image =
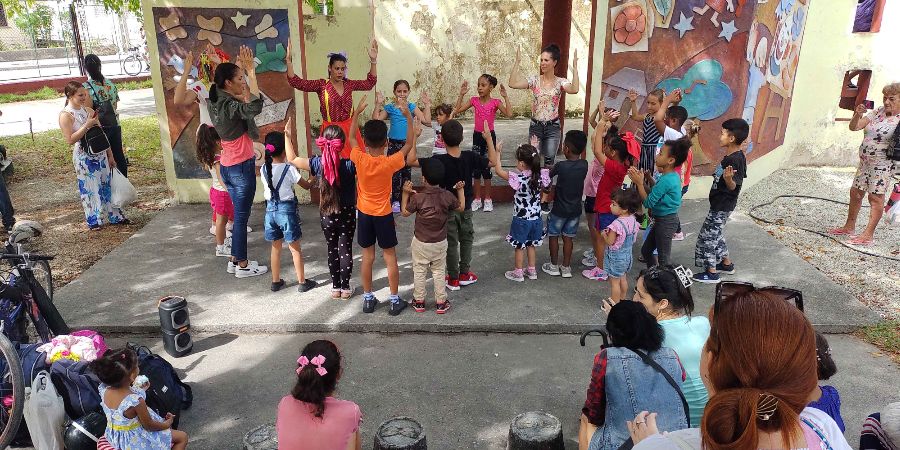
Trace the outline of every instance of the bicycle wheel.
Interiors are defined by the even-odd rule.
[[[140,59],[135,55],[130,55],[122,62],[123,69],[128,75],[132,76],[136,76],[142,72],[143,65]]]
[[[43,260],[34,262],[32,270],[34,273],[36,281],[41,285],[52,303],[55,292],[54,291],[51,267],[50,266],[49,261]]]
[[[2,430],[0,434],[0,448],[5,449],[14,439],[23,416],[24,392],[25,387],[23,371],[16,349],[6,336],[0,333],[0,367],[0,403],[0,426]]]

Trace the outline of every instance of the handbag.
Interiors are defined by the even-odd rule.
[[[107,151],[111,146],[107,137],[100,126],[95,125],[87,130],[87,131],[80,141],[82,150],[92,156],[97,156]]]
[[[107,128],[110,127],[118,126],[118,119],[116,115],[115,109],[109,99],[105,100],[101,100],[93,84],[89,81],[86,83],[92,91],[92,99],[94,104],[95,110],[98,114],[98,119],[101,127]]]
[[[679,395],[682,403],[688,427],[689,429],[691,426],[690,413],[688,403],[681,389],[668,372],[646,354],[636,349],[630,349],[640,357],[643,361],[646,364],[664,376],[667,381]],[[619,448],[619,450],[631,450],[634,446],[634,442],[630,436]]]
[[[898,123],[893,132],[891,141],[886,151],[888,160],[900,161],[900,123]]]

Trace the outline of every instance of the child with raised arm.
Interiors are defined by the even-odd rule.
[[[656,157],[656,168],[662,174],[648,193],[644,183],[645,173],[632,166],[627,173],[636,186],[643,201],[643,206],[651,211],[654,221],[653,226],[649,228],[641,252],[648,267],[668,264],[671,252],[672,238],[679,224],[678,211],[681,205],[682,181],[674,169],[684,163],[691,145],[690,141],[684,138],[672,141],[665,141],[661,151]],[[654,251],[658,252],[658,257],[654,255]]]
[[[359,113],[366,108],[366,96],[363,96],[353,114],[349,138],[349,142],[352,148],[350,158],[355,165],[357,173],[357,208],[358,212],[357,241],[363,249],[362,255],[363,313],[373,313],[379,302],[372,292],[372,277],[376,242],[382,250],[387,270],[390,289],[390,306],[389,315],[397,316],[409,305],[398,296],[399,284],[399,271],[396,257],[397,233],[390,202],[391,190],[391,182],[393,174],[406,166],[407,154],[415,147],[414,127],[407,127],[407,139],[400,151],[390,156],[384,155],[387,148],[387,127],[383,121],[374,119],[367,121],[363,128],[365,150],[360,148],[355,136],[358,126],[357,121]],[[398,107],[410,123],[414,119],[407,105],[400,103]]]
[[[401,210],[404,218],[416,213],[414,233],[411,245],[414,277],[414,292],[413,307],[416,312],[425,312],[425,303],[427,270],[431,270],[434,283],[434,293],[436,301],[436,314],[444,314],[450,309],[450,303],[447,299],[446,288],[447,225],[450,210],[463,211],[465,206],[464,183],[460,180],[454,185],[455,195],[440,187],[445,177],[445,169],[442,163],[435,159],[423,160],[422,171],[426,187],[420,192],[414,191],[411,181],[405,182],[401,203]]]
[[[720,135],[720,143],[727,153],[713,174],[713,183],[709,192],[710,209],[698,235],[695,251],[695,264],[705,270],[701,273],[695,274],[693,280],[713,284],[720,282],[720,273],[732,274],[736,271],[728,251],[724,236],[724,226],[735,208],[747,170],[746,158],[740,147],[749,134],[749,124],[742,119],[734,118],[722,122],[722,131]]]
[[[394,83],[393,91],[395,99],[393,103],[385,104],[385,99],[381,93],[377,91],[375,107],[372,118],[380,120],[389,120],[390,126],[388,133],[388,144],[387,157],[397,153],[405,144],[407,140],[407,127],[415,127],[420,123],[427,126],[431,124],[431,103],[427,93],[422,93],[422,101],[424,105],[424,112],[417,107],[415,103],[409,102],[410,86],[408,81],[400,79]],[[401,190],[404,182],[410,179],[410,169],[405,167],[393,175],[391,198],[392,212],[397,213],[401,212],[400,207]],[[398,105],[403,105],[407,107],[416,121],[407,121]]]
[[[540,205],[541,191],[550,186],[549,170],[541,167],[543,159],[537,148],[530,144],[522,144],[516,149],[517,172],[507,172],[500,163],[500,149],[495,147],[487,131],[483,131],[487,142],[489,155],[499,177],[508,180],[510,187],[514,189],[514,211],[509,233],[506,239],[514,249],[515,270],[505,272],[505,278],[518,282],[524,281],[525,276],[532,280],[537,280],[535,247],[542,245],[544,235]],[[524,266],[527,253],[527,271]]]
[[[467,81],[462,84],[453,115],[458,115],[474,107],[474,121],[475,127],[472,142],[472,151],[480,156],[480,163],[474,174],[474,184],[475,198],[472,205],[472,210],[476,211],[481,208],[486,212],[494,211],[491,195],[491,180],[492,176],[489,162],[487,156],[487,149],[482,131],[485,124],[489,127],[491,139],[496,146],[496,135],[494,131],[495,112],[500,111],[508,118],[512,117],[509,98],[505,87],[500,84],[500,93],[504,101],[491,97],[492,90],[499,84],[497,78],[488,74],[483,74],[478,78],[477,90],[478,96],[472,96],[467,104],[462,101],[470,86]]]

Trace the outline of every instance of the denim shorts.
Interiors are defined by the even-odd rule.
[[[297,203],[295,199],[290,201],[268,202],[264,221],[265,237],[266,241],[272,241],[283,240],[289,243],[300,240],[302,235],[297,208]]]
[[[620,278],[626,275],[631,270],[633,262],[632,247],[624,247],[616,251],[607,249],[604,255],[603,268],[611,277]]]
[[[548,232],[548,236],[555,237],[562,235],[571,238],[575,237],[579,226],[580,219],[580,215],[570,218],[558,217],[551,213],[548,217],[547,222]]]
[[[536,247],[542,245],[543,237],[543,223],[541,219],[526,220],[520,217],[513,217],[509,233],[507,237],[508,243],[517,249],[523,249],[527,247]]]

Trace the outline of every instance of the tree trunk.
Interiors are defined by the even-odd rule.
[[[422,426],[414,419],[407,417],[396,417],[386,421],[380,425],[376,433],[374,441],[374,450],[427,450],[426,436]]]
[[[565,450],[560,420],[552,415],[541,411],[534,411],[521,414],[514,419],[510,425],[508,450]]]
[[[243,450],[277,450],[278,448],[277,434],[274,424],[267,424],[255,428],[249,431],[245,436],[243,440]]]

